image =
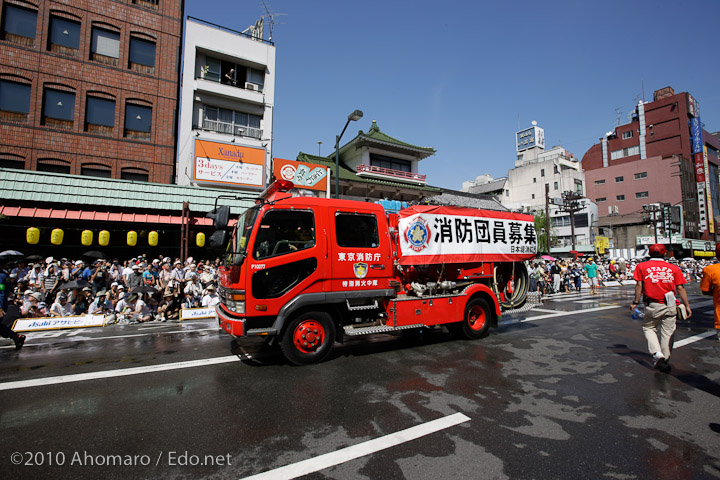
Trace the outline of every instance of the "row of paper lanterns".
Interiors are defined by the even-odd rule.
[[[26,240],[28,244],[36,245],[40,239],[40,230],[35,227],[29,227],[26,232]],[[64,238],[64,232],[61,228],[56,228],[51,231],[50,243],[54,245],[61,245]],[[84,246],[91,246],[93,242],[94,232],[86,229],[81,232],[81,244]],[[110,232],[106,230],[101,230],[98,235],[98,244],[101,246],[108,246],[110,239]],[[128,246],[137,246],[138,235],[135,231],[127,231],[126,241]],[[148,245],[153,247],[158,245],[159,235],[157,231],[150,231],[148,234]],[[196,245],[203,248],[205,244],[205,235],[202,231],[196,234]]]

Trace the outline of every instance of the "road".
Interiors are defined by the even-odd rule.
[[[425,332],[421,336],[356,338],[336,348],[327,362],[305,367],[288,366],[278,353],[257,342],[239,345],[209,321],[198,320],[179,324],[145,324],[31,334],[19,353],[4,338],[0,344],[0,470],[5,478],[119,478],[496,479],[571,479],[586,478],[641,479],[720,478],[720,345],[712,329],[712,302],[693,285],[688,289],[695,316],[678,327],[670,375],[652,370],[638,320],[631,319],[628,309],[634,287],[603,288],[600,294],[561,294],[545,300],[544,305],[527,313],[503,316],[501,327],[484,340],[458,341],[442,330]]]

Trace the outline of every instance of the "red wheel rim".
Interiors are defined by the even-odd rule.
[[[473,331],[477,331],[482,329],[484,327],[487,320],[486,313],[484,309],[480,306],[476,305],[472,306],[468,312],[468,323],[470,327]]]
[[[293,341],[295,346],[300,352],[307,353],[313,353],[322,345],[325,339],[326,333],[322,325],[318,321],[312,320],[306,320],[299,323],[296,327],[293,333]]]

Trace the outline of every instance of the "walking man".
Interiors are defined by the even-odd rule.
[[[675,330],[677,311],[677,304],[675,298],[676,290],[686,310],[686,319],[692,315],[684,284],[687,283],[679,267],[663,260],[667,248],[661,244],[655,244],[649,247],[650,260],[637,264],[634,275],[636,283],[634,300],[630,307],[631,311],[635,309],[642,298],[645,305],[645,313],[642,329],[648,344],[648,352],[652,355],[654,368],[666,373],[670,371],[669,359],[671,354],[670,347],[670,340]]]
[[[705,267],[702,272],[702,279],[700,285],[700,289],[704,295],[712,295],[714,306],[714,324],[718,333],[718,337],[720,340],[720,263],[716,263]],[[720,243],[718,243],[715,250],[716,258],[720,259]]]
[[[584,268],[588,278],[589,287],[590,285],[591,294],[596,294],[597,292],[598,279],[597,276],[598,268],[596,264],[594,263],[594,259],[591,257],[585,265]]]
[[[9,297],[12,292],[9,274],[6,270],[4,264],[0,266],[0,336],[7,338],[12,339],[15,344],[16,351],[17,350],[21,349],[27,336],[16,333],[8,326],[3,323],[9,304]]]

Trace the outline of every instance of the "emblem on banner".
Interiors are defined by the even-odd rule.
[[[419,252],[426,248],[430,237],[430,232],[426,221],[422,217],[418,217],[410,224],[405,233],[406,239],[411,249],[417,252]]]
[[[354,263],[353,266],[354,273],[356,277],[361,279],[365,277],[367,275],[368,271],[368,264],[360,262],[356,263]]]

